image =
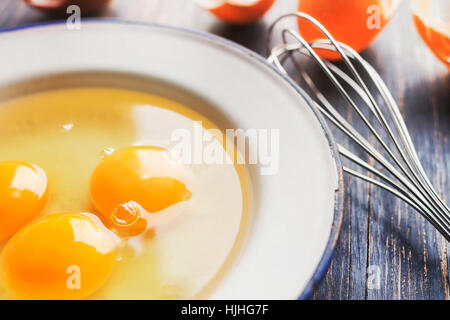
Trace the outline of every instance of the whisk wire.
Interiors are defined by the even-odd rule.
[[[336,78],[330,72],[327,67],[328,63],[318,60],[317,56],[313,50],[306,44],[302,40],[302,44],[320,65],[322,69],[328,73],[330,73],[329,77],[333,82],[340,92],[344,92],[344,95],[350,103],[355,111],[357,111],[358,115],[362,118],[364,122],[371,131],[377,138],[384,148],[389,154],[396,164],[401,169],[403,173],[407,175],[410,181],[413,181],[410,175],[391,151],[386,144],[381,138],[367,119],[356,105],[352,100],[347,98],[349,96],[344,90],[340,83],[338,83]],[[287,32],[292,34],[296,39],[300,36],[295,35],[292,30],[288,29],[284,29],[283,36]],[[401,180],[401,175],[395,171],[396,176]],[[409,182],[407,185],[410,190],[413,190]],[[333,110],[333,108],[327,107],[328,111]],[[378,108],[375,102],[374,107]],[[372,98],[371,102],[375,101]],[[378,114],[382,115],[379,111]],[[419,200],[423,203],[422,199]],[[381,159],[378,156],[377,159]],[[384,162],[388,164],[385,160]],[[417,184],[414,186],[417,187]],[[286,40],[284,37],[284,41]]]
[[[291,59],[305,84],[316,97],[315,106],[322,114],[394,177],[398,183],[339,144],[339,151],[341,155],[380,178],[384,183],[346,167],[343,168],[345,172],[378,186],[390,192],[413,207],[441,232],[446,239],[450,242],[450,209],[439,196],[423,169],[411,138],[395,101],[384,82],[372,66],[350,47],[335,40],[329,32],[314,18],[304,13],[299,12],[286,14],[277,19],[269,28],[268,43],[269,54],[268,61],[278,68],[283,74],[288,74],[283,65],[287,59]],[[351,125],[340,114],[317,87],[312,79],[293,56],[296,51],[312,59],[320,68],[338,91],[350,105],[393,163],[387,160],[377,148],[366,139]],[[271,48],[272,37],[275,27],[279,22],[288,17],[294,17],[307,20],[319,29],[324,35],[326,39],[322,39],[311,42],[307,42],[298,32],[290,28],[281,29],[282,43]],[[351,97],[342,84],[339,79],[349,86],[362,100],[375,117],[395,147],[394,152]],[[388,111],[389,116],[394,125],[394,130],[390,125],[380,106],[357,70],[351,61],[357,62],[371,80]],[[341,56],[345,66],[350,72],[351,76],[332,63],[319,57],[315,49],[329,50],[337,53]],[[294,38],[294,43],[288,43],[288,35]]]

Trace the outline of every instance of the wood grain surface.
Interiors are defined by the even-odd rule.
[[[347,194],[342,232],[330,267],[325,277],[314,293],[314,299],[450,299],[449,270],[449,245],[420,215],[403,203],[385,192],[356,179],[346,177]],[[412,21],[409,1],[405,0],[392,21],[363,55],[382,76],[399,104],[425,169],[431,180],[448,204],[450,200],[450,110],[449,96],[450,78],[448,69],[433,56],[418,36]],[[217,20],[212,15],[197,7],[192,0],[114,0],[111,6],[100,15],[104,17],[117,17],[134,20],[160,23],[190,28],[213,33],[232,40],[255,51],[265,55],[267,25],[282,13],[295,11],[297,0],[278,0],[262,21],[243,27],[231,26]],[[0,29],[56,19],[29,8],[19,0],[0,0]],[[343,109],[349,120],[359,127],[355,116]],[[378,274],[380,282],[378,287],[376,280]]]

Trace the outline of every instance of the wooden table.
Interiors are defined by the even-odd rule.
[[[450,299],[449,270],[449,244],[420,216],[413,210],[387,193],[353,178],[346,177],[347,194],[342,232],[328,273],[313,295],[317,299]],[[368,50],[364,51],[364,57],[375,66],[391,90],[400,107],[418,150],[422,162],[433,183],[448,203],[450,199],[450,117],[449,91],[450,79],[448,69],[436,59],[422,42],[413,25],[408,1],[404,1],[397,15]],[[229,26],[218,21],[208,13],[196,7],[192,0],[116,0],[101,16],[162,23],[207,31],[230,39],[260,53],[264,53],[267,24],[283,13],[295,10],[297,0],[278,0],[262,21],[246,27]],[[0,0],[0,29],[55,19],[30,9],[19,0]],[[380,288],[367,285],[378,271],[380,276]]]

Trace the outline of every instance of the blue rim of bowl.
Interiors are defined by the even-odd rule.
[[[139,25],[145,27],[159,28],[184,33],[227,46],[244,54],[271,70],[290,85],[306,102],[313,112],[321,127],[327,141],[336,167],[338,183],[335,192],[334,214],[330,232],[326,247],[318,264],[312,276],[297,298],[299,300],[308,300],[312,298],[314,290],[325,276],[329,268],[340,233],[344,214],[344,208],[345,190],[342,166],[336,143],[326,121],[314,105],[312,100],[303,89],[298,86],[289,76],[283,74],[272,65],[261,55],[247,48],[232,41],[210,33],[179,27],[149,22],[135,21],[117,18],[83,18],[80,22],[95,23],[112,23],[130,25]],[[59,20],[57,21],[51,21],[0,29],[0,34],[48,26],[65,24],[66,20]]]

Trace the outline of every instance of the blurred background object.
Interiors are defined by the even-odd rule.
[[[275,0],[195,0],[199,6],[208,10],[220,19],[233,24],[246,24],[254,22],[263,16],[270,8],[273,4]]]
[[[105,8],[112,0],[24,0],[27,4],[40,10],[55,14],[62,14],[66,13],[67,7],[71,5],[78,5],[82,11],[86,14],[93,14],[98,12]]]
[[[337,40],[348,45],[359,52],[366,48],[386,25],[393,15],[398,7],[400,0],[335,0],[331,1],[327,0],[299,0],[298,7],[298,11],[306,13],[314,17],[323,25],[324,25]],[[323,38],[323,34],[315,27],[310,23],[299,18],[298,23],[300,33],[306,40],[311,41],[316,39]],[[320,56],[330,59],[339,59],[340,55],[323,50],[317,50]]]
[[[414,22],[419,33],[422,38],[435,55],[450,68],[450,0],[414,0],[413,5],[413,14]]]

